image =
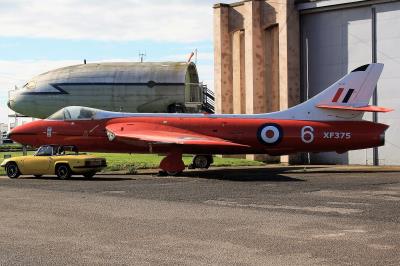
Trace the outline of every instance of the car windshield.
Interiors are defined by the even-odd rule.
[[[85,107],[77,106],[70,106],[62,109],[58,111],[46,119],[51,120],[95,120],[107,118],[113,116],[114,113],[97,109]]]
[[[78,151],[77,147],[73,146],[63,146],[59,147],[57,151],[57,155],[78,155]]]
[[[53,154],[53,147],[51,146],[43,146],[39,148],[35,154],[35,156],[52,156]]]

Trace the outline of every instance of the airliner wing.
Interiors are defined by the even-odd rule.
[[[236,143],[219,138],[213,137],[182,129],[171,126],[139,122],[132,123],[117,123],[106,126],[107,133],[108,137],[111,141],[115,139],[123,142],[142,141],[154,144],[165,144],[188,145],[206,145],[224,147],[249,147],[249,146]]]

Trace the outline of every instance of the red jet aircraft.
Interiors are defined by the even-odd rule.
[[[10,132],[10,139],[25,145],[38,146],[47,144],[76,145],[81,151],[102,152],[151,153],[167,154],[160,164],[161,169],[171,175],[179,173],[185,169],[181,154],[194,154],[193,167],[198,168],[207,168],[212,162],[212,154],[258,154],[281,155],[299,152],[315,152],[334,151],[341,153],[351,150],[369,148],[384,145],[385,132],[389,126],[383,124],[362,120],[364,112],[387,112],[391,109],[368,105],[383,68],[383,64],[370,64],[359,67],[311,99],[288,110],[264,114],[242,115],[224,114],[220,115],[208,114],[144,114],[112,112],[83,107],[72,106],[62,109],[46,119],[25,124],[17,127]]]

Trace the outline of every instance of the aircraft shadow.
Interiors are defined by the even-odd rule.
[[[245,169],[242,168],[238,169],[218,169],[200,170],[185,172],[181,175],[185,177],[197,178],[210,179],[223,180],[243,182],[253,182],[257,181],[274,182],[305,182],[306,180],[298,178],[291,177],[284,175],[284,172],[288,170],[285,168],[274,169],[262,168],[251,168]],[[293,170],[293,166],[291,169]]]

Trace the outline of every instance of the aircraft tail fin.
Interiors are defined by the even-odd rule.
[[[383,64],[375,63],[361,66],[357,68],[317,96],[320,100],[315,106],[319,108],[354,111],[369,112],[386,112],[392,110],[386,108],[371,106],[368,105],[373,94],[377,83],[383,69]]]
[[[360,120],[365,112],[389,112],[393,109],[369,105],[370,100],[373,95],[376,85],[383,69],[383,64],[377,63],[373,63],[358,67],[354,70],[317,95],[305,102],[282,112],[273,113],[271,117],[283,117],[291,119],[318,120]]]

